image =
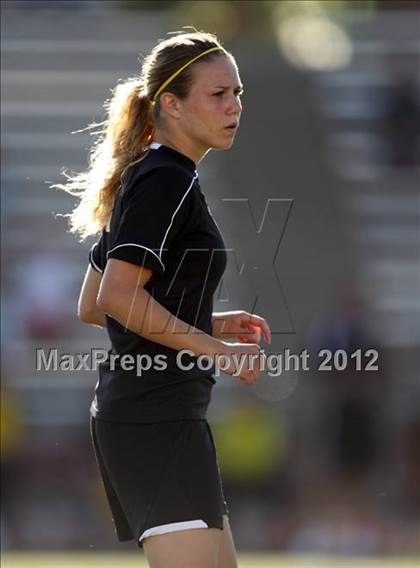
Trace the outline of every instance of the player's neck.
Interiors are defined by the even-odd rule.
[[[199,148],[190,140],[186,140],[178,138],[165,134],[160,131],[156,130],[155,134],[153,137],[153,142],[159,143],[174,149],[175,150],[191,159],[196,165],[201,161],[210,149],[211,148]]]

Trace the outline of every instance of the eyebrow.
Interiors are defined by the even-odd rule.
[[[211,88],[227,90],[231,88],[230,86],[215,86]],[[242,85],[237,85],[235,88],[235,90],[238,89],[244,90],[244,86],[241,84]]]

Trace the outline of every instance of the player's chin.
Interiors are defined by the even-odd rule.
[[[228,149],[232,146],[234,141],[235,135],[229,132],[227,136],[226,134],[222,137],[221,137],[214,143],[213,148],[222,150],[223,149]]]

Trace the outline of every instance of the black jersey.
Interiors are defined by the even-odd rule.
[[[212,325],[213,297],[225,269],[227,260],[224,241],[200,187],[195,163],[185,155],[165,145],[154,143],[143,158],[128,168],[117,193],[111,217],[98,242],[90,248],[89,259],[94,269],[103,272],[108,258],[114,258],[150,268],[155,272],[144,287],[156,301],[181,320],[211,335]],[[107,329],[111,342],[107,361],[99,365],[99,377],[90,413],[98,418],[122,421],[155,421],[194,418],[205,418],[214,382],[214,367],[203,368],[198,358],[185,352],[173,349],[133,333],[106,313]]]

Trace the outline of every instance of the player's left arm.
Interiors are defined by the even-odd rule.
[[[101,273],[93,269],[90,263],[87,268],[78,301],[77,311],[78,319],[82,322],[97,325],[102,327],[106,327],[106,320],[105,313],[98,308],[96,304],[96,301],[102,277]]]

